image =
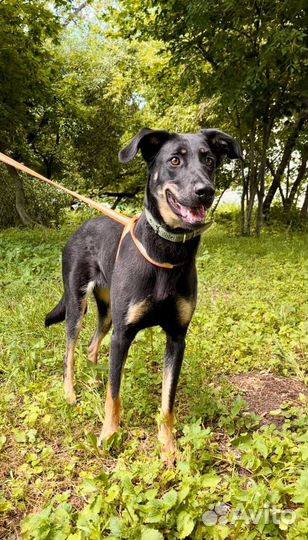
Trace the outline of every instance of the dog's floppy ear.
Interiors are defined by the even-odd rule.
[[[201,131],[206,138],[209,145],[217,155],[220,162],[225,156],[231,159],[237,159],[244,160],[241,151],[239,144],[229,135],[217,129],[213,128],[212,129],[208,129]]]
[[[119,152],[119,161],[122,163],[127,163],[131,161],[136,155],[139,149],[140,149],[143,157],[145,161],[149,162],[153,159],[160,149],[161,147],[169,138],[171,136],[169,132],[164,130],[153,130],[149,128],[142,128],[139,132],[125,148]]]

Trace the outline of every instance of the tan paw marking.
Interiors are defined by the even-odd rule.
[[[73,389],[65,389],[65,398],[67,402],[67,403],[71,404],[75,404],[77,400],[76,395]]]
[[[93,363],[96,364],[97,364],[98,360],[98,345],[99,344],[95,343],[93,345],[91,344],[88,349],[88,360]]]
[[[172,439],[166,444],[162,447],[160,457],[162,461],[166,463],[167,467],[173,467],[176,461],[177,448],[176,447],[174,440]]]
[[[100,447],[102,446],[104,441],[108,441],[113,435],[119,431],[119,426],[113,425],[114,426],[107,425],[105,426],[103,426],[101,433],[98,439],[98,446]]]

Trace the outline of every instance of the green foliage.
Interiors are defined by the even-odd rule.
[[[287,115],[297,107],[301,108],[307,94],[307,89],[304,83],[305,71],[302,66],[307,66],[306,34],[304,5],[301,0],[294,2],[291,9],[289,2],[271,1],[263,2],[262,6],[227,0],[219,3],[211,2],[204,3],[199,0],[178,2],[152,1],[142,2],[138,0],[134,2],[122,1],[120,6],[113,7],[112,16],[117,18],[117,22],[124,35],[158,39],[165,43],[172,54],[172,58],[179,66],[180,72],[186,85],[193,86],[191,78],[202,95],[218,95],[227,107],[237,106],[237,111],[230,110],[230,114],[238,114],[249,125],[257,111],[257,118],[262,118],[267,122],[268,106],[277,108],[277,97],[283,96],[283,101],[279,103],[279,117]],[[297,104],[293,102],[295,93],[298,98]],[[184,64],[186,70],[180,70]],[[134,16],[137,11],[139,16]]]
[[[126,194],[130,199],[141,192],[144,182],[139,159],[130,167],[122,168],[117,159],[118,150],[144,125],[182,132],[194,131],[214,125],[231,133],[241,142],[246,160],[244,169],[228,167],[217,178],[217,188],[222,190],[235,183],[243,189],[242,233],[250,235],[255,217],[257,234],[261,232],[263,200],[267,203],[263,214],[268,215],[273,196],[267,196],[274,180],[274,194],[279,192],[286,210],[284,220],[290,222],[289,207],[295,207],[299,195],[303,193],[307,155],[304,127],[307,97],[307,54],[305,12],[302,0],[293,1],[291,10],[288,1],[263,1],[262,5],[232,0],[220,2],[180,1],[125,1],[105,6],[98,0],[82,3],[77,8],[72,1],[59,0],[47,4],[39,0],[14,0],[1,2],[0,94],[0,149],[27,163],[48,176],[55,176],[70,187],[77,188],[93,196],[101,196],[105,192]],[[2,224],[13,225],[18,221],[12,184],[7,198],[5,184],[0,182],[1,199],[12,199],[0,218]],[[41,201],[43,194],[39,189],[35,204],[27,197],[26,213],[42,222]],[[18,210],[19,217],[24,224],[29,224],[22,211]],[[258,198],[258,213],[251,212]]]
[[[299,208],[294,207],[289,211],[286,219],[286,212],[284,208],[280,204],[276,204],[272,206],[271,211],[269,224],[268,224],[270,228],[278,228],[280,229],[284,228],[290,230],[307,230],[307,223],[306,216],[303,216]]]
[[[64,206],[68,204],[68,197],[46,185],[29,178],[30,177],[24,177],[24,185],[25,197],[30,217],[38,223],[44,226],[50,227],[57,226],[61,223],[64,217]],[[1,187],[0,214],[0,229],[4,229],[8,227],[21,225],[15,206],[15,200],[14,191],[11,178],[8,174],[3,165],[0,165],[0,176],[3,183]]]
[[[39,0],[28,2],[21,0],[4,0],[0,6],[0,16],[1,22],[0,39],[1,43],[0,60],[1,75],[0,80],[1,97],[0,106],[0,130],[1,134],[0,145],[1,149],[20,150],[22,145],[25,141],[25,132],[32,129],[35,111],[34,107],[46,104],[48,93],[48,80],[50,73],[50,54],[47,44],[48,40],[56,39],[60,28],[59,20],[55,13],[51,11],[47,5]]]
[[[273,421],[279,413],[282,428],[262,424],[262,419],[248,409],[244,399],[230,382],[230,376],[248,371],[270,373],[303,380],[305,376],[305,289],[302,276],[305,268],[305,235],[276,232],[259,240],[231,236],[228,224],[218,225],[205,235],[198,260],[199,274],[199,302],[188,337],[187,351],[178,390],[177,423],[179,456],[175,470],[167,470],[158,457],[156,422],[160,399],[164,337],[160,331],[147,330],[138,335],[127,360],[123,385],[123,425],[120,434],[103,451],[97,448],[96,440],[104,414],[102,399],[105,393],[108,370],[108,338],[101,351],[99,364],[95,366],[86,362],[86,350],[95,322],[95,309],[91,302],[76,354],[77,407],[65,404],[62,388],[62,369],[66,330],[61,324],[47,331],[43,328],[44,315],[61,295],[60,254],[62,245],[77,226],[77,221],[59,231],[8,231],[1,234],[0,291],[1,338],[0,450],[1,468],[0,529],[4,536],[15,534],[17,522],[21,521],[22,537],[26,539],[127,539],[194,538],[225,539],[270,538],[299,540],[307,536],[305,513],[307,502],[307,481],[304,468],[307,455],[305,414],[300,401],[273,411]],[[295,511],[296,521],[286,525],[283,512],[287,509]],[[223,504],[228,511],[222,520],[213,510]],[[214,513],[215,523],[211,524],[201,518],[207,512]],[[274,511],[275,519],[266,517],[269,510]]]
[[[296,149],[304,156],[303,146],[308,137],[300,135],[307,112],[307,35],[306,12],[302,0],[293,1],[291,8],[288,1],[265,1],[260,4],[242,1],[226,0],[221,2],[193,0],[177,2],[164,0],[130,1],[124,0],[118,5],[112,6],[110,20],[117,22],[117,33],[127,38],[140,40],[159,39],[163,43],[166,62],[161,73],[165,94],[169,78],[171,83],[168,95],[173,107],[166,103],[168,98],[159,99],[158,107],[163,108],[163,115],[171,111],[172,119],[177,112],[186,119],[187,111],[194,111],[192,118],[198,126],[209,127],[214,125],[234,135],[241,142],[245,158],[245,167],[241,174],[238,170],[234,179],[229,172],[229,182],[224,183],[227,187],[232,179],[242,186],[243,194],[242,233],[251,234],[254,215],[252,211],[257,198],[256,233],[260,234],[262,226],[263,200],[275,177],[274,195],[283,182],[283,174],[287,176],[285,193],[280,189],[283,202],[290,194],[290,183],[296,192],[303,179],[298,177],[299,168],[293,165],[298,157]],[[264,213],[268,213],[273,198],[269,198]],[[155,85],[159,93],[162,87],[159,80]],[[299,121],[301,125],[298,131],[295,127]]]
[[[117,157],[123,134],[137,131],[143,123],[134,84],[140,75],[141,47],[131,46],[120,40],[113,42],[106,41],[104,32],[100,26],[85,19],[80,21],[77,28],[65,25],[65,15],[70,12],[70,2],[58,2],[46,5],[38,0],[30,3],[15,0],[16,2],[2,2],[0,8],[3,23],[1,36],[0,69],[2,73],[0,87],[2,99],[0,100],[1,126],[0,150],[22,161],[48,177],[54,176],[67,186],[87,192],[91,195],[100,196],[104,190],[134,193],[138,191],[145,181],[138,170],[122,171]],[[64,206],[64,198],[54,196],[54,208],[47,207],[44,200],[44,191],[37,185],[36,196],[32,198],[33,190],[25,194],[26,213],[40,223],[58,222],[59,206]],[[10,202],[0,205],[0,226],[12,226],[20,222],[15,207],[15,185],[7,181],[5,173],[1,178],[0,188],[1,200]]]

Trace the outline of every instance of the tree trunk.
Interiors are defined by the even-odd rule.
[[[259,237],[261,236],[261,232],[263,223],[263,206],[265,187],[265,170],[263,171],[260,174],[260,181],[258,195],[258,207],[257,211],[256,230],[256,236]],[[263,165],[260,165],[260,168],[263,169]]]
[[[211,211],[211,217],[213,218],[216,211],[222,198],[224,194],[229,188],[229,186],[225,188],[219,196],[214,206]]]
[[[8,171],[13,181],[14,186],[15,190],[15,204],[17,212],[23,225],[33,228],[36,224],[28,214],[26,210],[26,205],[24,187],[22,178],[19,175],[14,167],[7,166]]]
[[[245,179],[243,169],[243,165],[242,168],[242,184],[241,205],[241,234],[243,237],[246,233],[246,221],[245,204],[247,193],[247,183]]]
[[[284,205],[285,210],[287,215],[289,214],[298,190],[307,170],[308,152],[308,144],[304,144],[302,155],[302,160],[300,165],[296,179],[294,182],[290,191],[289,197],[285,200]]]
[[[248,197],[246,209],[246,235],[251,237],[251,231],[253,211],[256,191],[256,175],[255,152],[255,148],[256,126],[256,120],[254,120],[251,132],[250,147],[249,157],[250,161],[250,167],[249,174],[247,182],[247,197]]]
[[[308,216],[308,184],[307,182],[305,197],[303,205],[301,209],[300,215],[303,220],[307,220]]]
[[[272,122],[269,122],[263,126],[262,143],[262,151],[259,169],[258,176],[258,180],[257,184],[258,188],[257,195],[258,193],[258,205],[256,227],[256,233],[257,237],[260,237],[262,228],[263,220],[263,205],[265,190],[265,182],[266,160],[266,156],[268,144],[272,126]]]
[[[264,200],[263,207],[263,213],[266,220],[269,220],[270,208],[273,200],[277,190],[279,189],[280,184],[285,168],[289,161],[295,144],[299,134],[304,124],[305,120],[305,116],[299,116],[292,128],[292,129],[286,142],[284,150],[281,161],[274,176],[273,182],[272,183]]]
[[[253,171],[253,176],[250,181],[249,195],[249,199],[247,212],[246,227],[246,231],[248,236],[251,236],[252,222],[254,205],[255,201],[256,191],[256,178],[255,171]]]
[[[46,169],[46,176],[49,180],[50,179],[52,178],[53,164],[53,156],[51,155],[47,158],[43,158]]]
[[[244,236],[246,235],[246,209],[248,190],[248,179],[245,178],[244,164],[245,163],[241,162],[241,174],[242,182],[241,205],[241,235]],[[236,104],[235,110],[236,126],[241,144],[242,147],[243,141],[243,136],[241,124],[241,118]],[[217,203],[215,211],[218,205]]]

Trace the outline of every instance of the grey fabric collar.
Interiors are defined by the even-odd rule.
[[[185,233],[172,233],[168,231],[159,224],[148,210],[145,207],[145,215],[148,222],[156,234],[157,234],[162,238],[169,241],[177,243],[184,243],[189,240],[200,235],[201,233],[210,228],[213,222],[206,222],[203,226],[199,228],[194,231],[192,231]]]

